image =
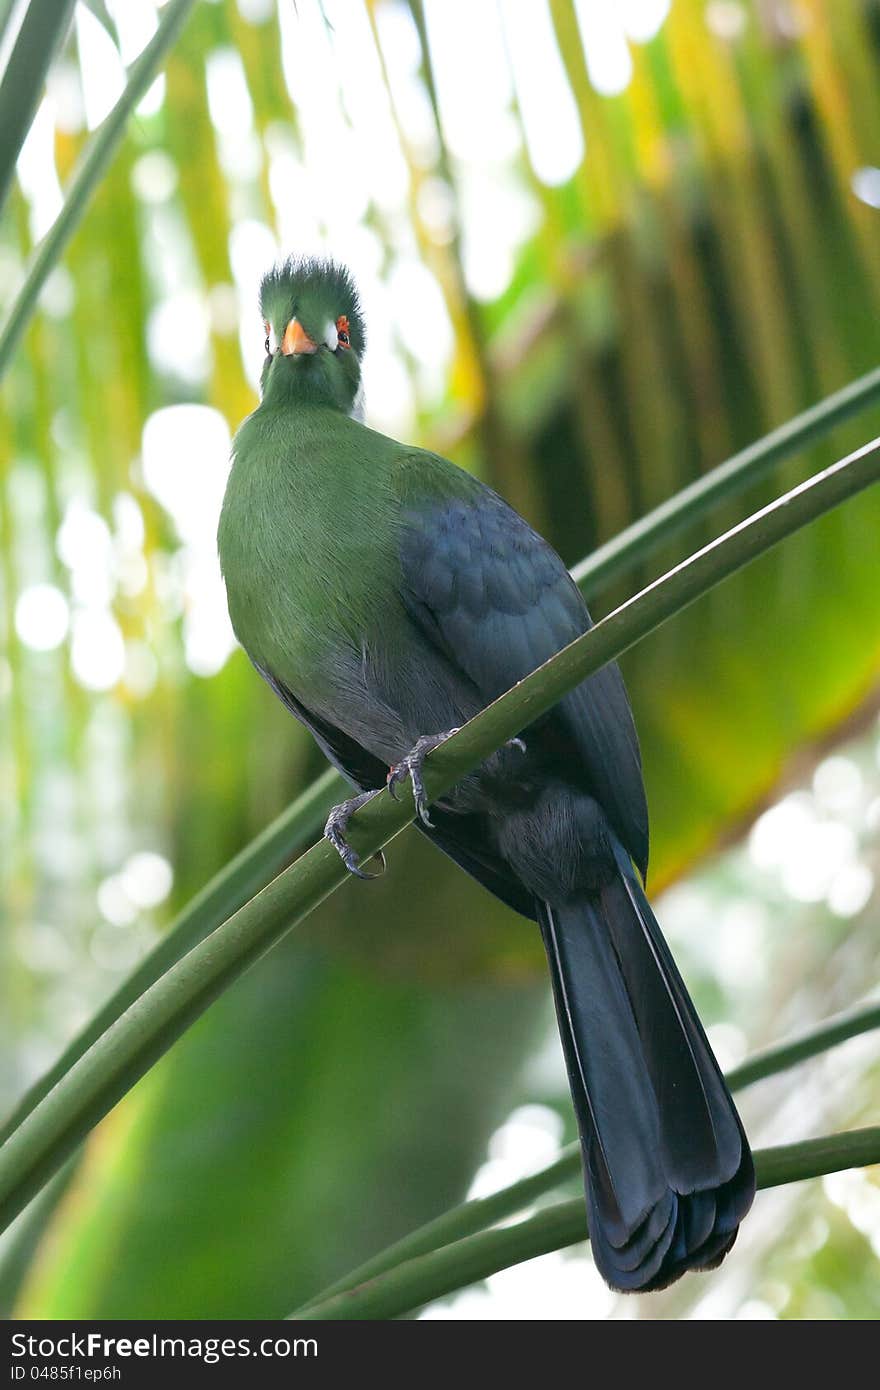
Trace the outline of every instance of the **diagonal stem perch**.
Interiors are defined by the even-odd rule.
[[[513,1226],[482,1231],[407,1261],[366,1283],[309,1306],[293,1316],[297,1320],[387,1320],[397,1318],[442,1297],[515,1264],[587,1239],[585,1204],[581,1198],[552,1205]],[[758,1189],[763,1189],[853,1167],[880,1163],[880,1128],[869,1128],[759,1151],[754,1154]]]
[[[180,915],[159,944],[127,976],[47,1072],[30,1087],[4,1125],[0,1126],[0,1144],[84,1052],[141,994],[190,949],[237,910],[279,870],[286,855],[290,859],[323,824],[330,806],[344,797],[346,784],[337,773],[325,773],[206,886]],[[748,447],[663,504],[578,564],[572,574],[588,595],[639,560],[639,543],[652,549],[710,509],[714,503],[741,490],[779,460],[825,434],[848,417],[880,400],[880,367],[822,401],[770,435]],[[6,339],[0,337],[0,375]],[[26,318],[33,306],[22,308]]]
[[[191,951],[145,993],[84,1054],[9,1138],[0,1154],[0,1229],[5,1227],[60,1166],[79,1142],[228,986],[346,879],[345,869],[328,843],[320,842]],[[669,572],[567,647],[474,718],[427,760],[426,783],[433,800],[556,703],[566,692],[722,580],[796,530],[880,478],[880,440],[875,440],[781,497]],[[353,820],[351,839],[362,857],[372,855],[402,829],[414,813],[410,795],[398,803],[385,793],[370,803]]]

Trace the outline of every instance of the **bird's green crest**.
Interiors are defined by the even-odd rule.
[[[365,326],[354,281],[347,267],[326,258],[290,258],[274,266],[261,280],[260,301],[267,354],[261,380],[264,401],[269,405],[308,403],[329,405],[349,413],[359,413],[360,366],[366,343]]]
[[[347,316],[352,349],[360,359],[363,354],[366,342],[365,327],[354,280],[347,267],[330,259],[314,257],[290,257],[268,271],[261,282],[260,303],[263,319],[275,328],[280,337],[291,318],[297,317],[307,332],[317,341],[321,341],[321,331],[328,321],[335,323],[340,316]]]

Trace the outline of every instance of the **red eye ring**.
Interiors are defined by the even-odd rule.
[[[343,315],[336,320],[337,338],[339,346],[349,349],[351,345],[349,326],[349,322],[347,316]]]

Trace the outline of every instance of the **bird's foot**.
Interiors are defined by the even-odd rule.
[[[376,872],[368,873],[359,867],[360,861],[356,852],[348,843],[345,837],[345,832],[349,822],[354,813],[378,794],[378,790],[370,790],[351,798],[333,807],[324,826],[324,836],[337,852],[348,870],[352,875],[365,880],[375,879],[385,873],[386,863],[381,849],[375,857],[380,861],[381,866]]]
[[[460,730],[456,727],[438,735],[427,735],[420,737],[410,752],[396,765],[390,769],[387,778],[388,789],[393,798],[398,799],[396,788],[409,778],[412,784],[413,797],[417,815],[425,826],[432,828],[433,824],[428,813],[428,804],[422,774],[423,767],[426,756]]]
[[[456,727],[441,734],[421,736],[411,751],[398,764],[391,768],[386,779],[389,791],[394,798],[398,800],[396,788],[409,778],[412,783],[413,797],[418,817],[427,828],[434,828],[428,813],[429,808],[422,775],[423,764],[427,755],[460,730]],[[522,753],[526,753],[526,744],[521,738],[516,737],[507,741],[505,746],[517,748]]]

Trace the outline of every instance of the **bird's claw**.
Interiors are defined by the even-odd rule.
[[[368,872],[360,868],[360,861],[357,853],[345,838],[345,830],[353,814],[376,795],[376,790],[362,793],[332,808],[325,824],[323,834],[339,855],[348,871],[354,876],[367,881],[380,877],[386,871],[386,861],[383,853],[380,849],[374,857],[380,861],[381,867],[375,872]]]
[[[426,756],[459,730],[454,728],[441,734],[421,736],[412,749],[400,762],[390,769],[387,778],[388,791],[395,800],[399,799],[396,788],[409,778],[412,784],[413,798],[417,816],[426,827],[433,828],[433,823],[430,818],[427,798],[422,775],[422,770]]]

